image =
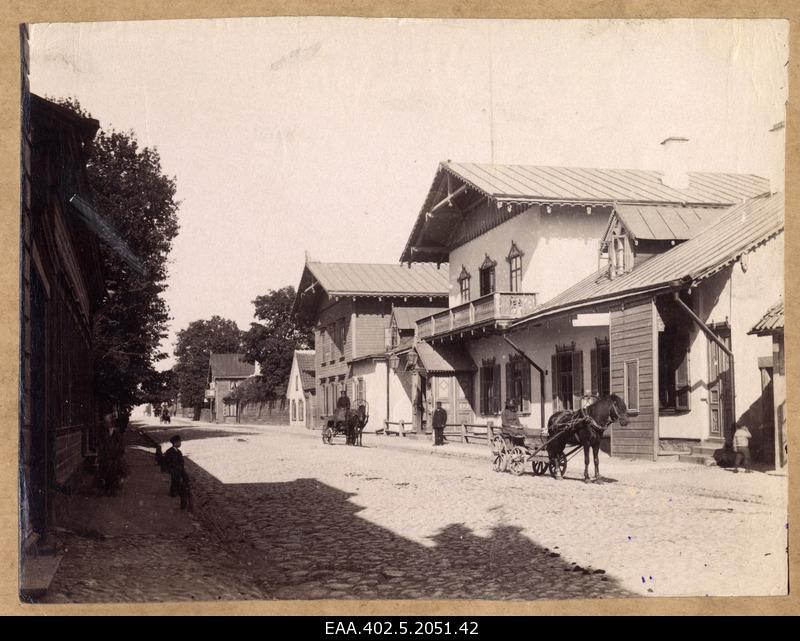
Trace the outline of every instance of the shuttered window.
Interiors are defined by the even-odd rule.
[[[602,397],[610,394],[610,360],[609,345],[607,344],[598,344],[597,347],[591,350],[592,395]]]
[[[481,398],[481,405],[480,410],[482,415],[493,415],[499,413],[501,401],[501,372],[499,364],[495,364],[493,360],[484,363],[480,370]]]
[[[554,411],[566,409],[580,409],[583,392],[583,351],[557,349],[551,360],[551,374],[553,405]]]
[[[690,395],[691,390],[689,368],[690,335],[688,328],[674,327],[668,327],[663,331],[659,333],[659,408],[663,411],[685,411],[690,409]]]
[[[509,356],[509,361],[506,366],[506,400],[513,400],[518,411],[525,413],[530,411],[531,399],[531,386],[530,365],[522,356],[516,354]]]

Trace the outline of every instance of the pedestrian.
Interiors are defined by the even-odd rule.
[[[734,467],[734,473],[738,473],[739,463],[743,462],[746,473],[751,473],[751,463],[749,447],[749,441],[753,436],[746,425],[740,425],[736,430],[733,437],[733,446],[735,454]]]
[[[444,435],[444,431],[447,421],[447,412],[443,409],[441,401],[436,401],[436,408],[433,413],[432,421],[432,425],[434,432],[434,446],[440,446],[445,444]]]
[[[176,435],[170,439],[172,446],[163,455],[164,466],[166,470],[170,475],[170,485],[169,494],[171,497],[180,496],[180,506],[183,511],[188,506],[190,489],[188,476],[185,470],[183,456],[180,450],[181,446],[181,440],[180,436]]]

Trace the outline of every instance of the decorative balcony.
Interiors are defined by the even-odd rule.
[[[533,312],[537,305],[537,293],[495,292],[472,301],[456,306],[432,316],[427,317],[417,321],[417,336],[420,340],[481,325],[514,320],[521,318]]]

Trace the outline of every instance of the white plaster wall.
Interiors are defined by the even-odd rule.
[[[292,368],[290,373],[286,396],[289,404],[289,422],[292,427],[305,427],[305,420],[302,414],[298,420],[292,420],[291,405],[293,400],[297,406],[301,400],[304,402],[304,413],[305,411],[305,400],[302,385],[302,380],[300,380],[299,371],[296,360],[293,360]],[[297,380],[297,385],[295,384]]]
[[[369,421],[365,429],[366,432],[373,432],[377,429],[382,429],[386,416],[386,376],[387,366],[385,362],[378,362],[367,359],[352,364],[352,379],[363,377],[365,382],[366,390],[366,400],[369,405]],[[355,391],[351,401],[355,401]]]
[[[522,252],[522,292],[537,292],[540,304],[597,270],[599,241],[608,222],[609,210],[595,208],[590,216],[584,208],[554,207],[550,214],[535,205],[477,238],[450,252],[450,307],[460,304],[460,288],[457,280],[463,264],[471,274],[471,300],[477,299],[480,294],[479,268],[487,254],[498,263],[495,269],[497,292],[509,291],[510,266],[506,259],[513,240]]]
[[[410,396],[413,372],[409,371],[407,372],[399,371],[395,373],[390,370],[390,413],[389,420],[395,422],[402,420],[408,424],[412,423],[413,416],[412,409],[412,400]]]
[[[738,263],[708,279],[697,288],[700,297],[699,316],[708,324],[728,321],[731,326],[731,342],[735,363],[736,419],[740,418],[761,395],[761,382],[757,358],[770,356],[772,352],[771,338],[751,336],[746,334],[784,292],[784,257],[783,236],[781,235],[749,254],[745,272]],[[706,439],[709,435],[708,380],[708,338],[696,330],[690,352],[690,375],[693,387],[690,412],[676,415],[661,415],[659,421],[659,437],[664,438]]]
[[[591,391],[591,350],[596,347],[596,338],[608,338],[608,326],[582,327],[573,327],[569,319],[565,318],[548,322],[539,327],[532,327],[510,334],[509,338],[525,352],[546,372],[544,392],[545,422],[553,412],[552,401],[551,357],[555,352],[555,345],[559,344],[575,342],[575,349],[583,352],[583,373],[584,393],[588,395]],[[496,358],[501,367],[502,393],[503,403],[505,400],[507,387],[505,366],[514,351],[501,337],[491,337],[469,342],[467,347],[478,369],[483,359]],[[529,414],[520,414],[520,421],[526,427],[539,429],[540,425],[540,409],[541,405],[539,373],[531,366],[531,410]],[[474,378],[474,393],[475,405],[474,409],[478,412],[480,404],[480,376],[477,372]],[[492,420],[495,425],[499,425],[499,416],[482,416],[478,413],[475,422],[480,423]]]

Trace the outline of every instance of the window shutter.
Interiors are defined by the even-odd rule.
[[[599,395],[599,388],[600,374],[599,365],[598,350],[595,348],[590,350],[592,385],[592,389],[591,393],[595,396]]]
[[[501,391],[501,367],[498,363],[494,368],[493,397],[493,413],[499,413],[502,400]]]
[[[675,406],[677,410],[690,410],[690,400],[689,347],[690,343],[688,334],[682,334],[680,337],[680,347],[681,361],[675,371],[675,386],[676,390],[675,401]]]
[[[523,412],[530,412],[532,394],[531,387],[531,366],[527,361],[523,361],[522,366],[522,396]]]
[[[553,412],[555,412],[562,409],[559,402],[558,391],[559,382],[558,355],[557,353],[552,355],[551,362],[551,376],[552,390]]]
[[[581,403],[583,394],[583,356],[582,351],[574,351],[572,355],[573,396],[573,408],[577,410],[581,407]]]
[[[513,380],[512,365],[510,360],[505,366],[506,393],[506,401],[513,399],[513,393],[514,393],[512,381]]]

